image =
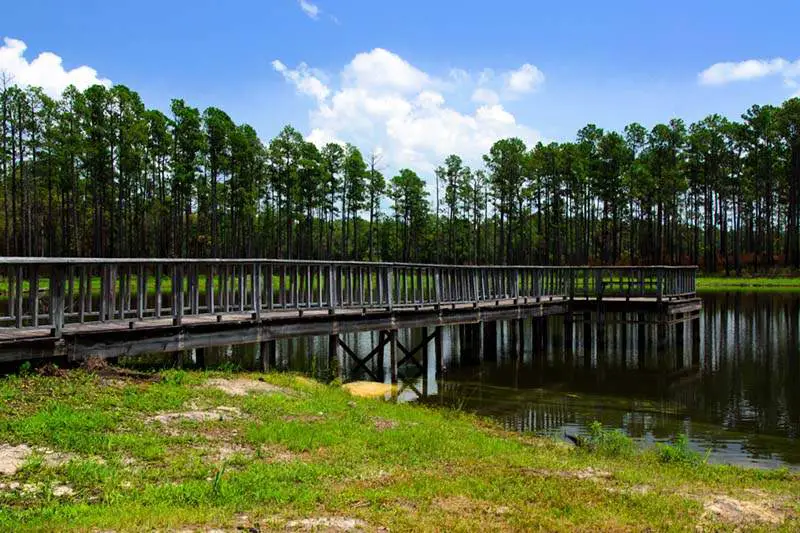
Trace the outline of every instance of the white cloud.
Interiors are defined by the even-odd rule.
[[[489,83],[494,79],[495,75],[494,70],[490,68],[486,68],[481,71],[478,81],[479,85],[485,85]]]
[[[749,80],[780,73],[786,69],[788,62],[780,57],[772,60],[762,60],[752,59],[740,62],[722,62],[714,64],[703,71],[699,74],[699,80],[701,84],[710,85],[717,85],[737,81]]]
[[[470,73],[463,69],[459,68],[454,68],[449,71],[449,77],[452,82],[459,85],[471,82],[471,77]]]
[[[473,102],[488,104],[497,104],[500,100],[499,95],[494,91],[490,89],[483,87],[478,87],[473,93],[471,98]]]
[[[531,92],[544,83],[545,78],[543,73],[535,66],[528,63],[522,65],[519,69],[510,72],[506,74],[506,89],[513,93],[522,94]]]
[[[457,91],[466,91],[467,98],[476,87],[469,72],[456,69],[445,72],[441,78],[423,71],[396,54],[378,47],[370,52],[359,53],[342,69],[339,87],[316,92],[317,104],[309,113],[310,131],[307,139],[318,144],[345,141],[354,143],[367,153],[380,146],[383,160],[392,172],[407,166],[430,178],[433,169],[452,153],[460,154],[469,165],[480,166],[482,157],[499,138],[520,137],[530,145],[541,138],[537,131],[518,123],[515,117],[499,103],[499,96],[489,88],[485,88],[476,110],[460,110],[451,106],[441,91],[443,87]],[[304,65],[292,72],[277,60],[273,66],[302,93],[311,94],[302,72],[313,72]]]
[[[22,86],[41,86],[45,93],[53,97],[58,97],[68,85],[73,85],[82,90],[96,84],[107,86],[111,86],[111,81],[106,78],[99,78],[96,70],[85,65],[68,70],[64,68],[61,57],[51,52],[43,52],[30,62],[23,56],[28,46],[23,41],[6,37],[0,47],[0,71],[9,75],[12,79],[12,83]]]
[[[798,86],[795,78],[800,77],[800,59],[792,62],[782,58],[767,59],[751,59],[739,62],[720,62],[712,65],[698,74],[698,80],[701,85],[721,85],[734,82],[747,81],[772,76],[782,76],[784,85],[792,90]]]
[[[286,80],[294,84],[300,92],[314,97],[320,101],[324,101],[331,92],[325,83],[321,81],[316,72],[312,71],[305,63],[301,63],[295,70],[291,70],[279,60],[273,60],[272,65],[275,70],[283,75]]]
[[[317,19],[321,11],[318,6],[306,0],[299,0],[299,4],[304,13],[313,19]]]
[[[405,94],[414,93],[430,85],[432,80],[427,74],[416,68],[399,56],[382,48],[376,48],[369,52],[359,53],[354,58],[345,68],[343,72],[343,82],[344,86],[367,88],[371,90],[384,90],[395,91]]]

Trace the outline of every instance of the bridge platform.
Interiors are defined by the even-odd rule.
[[[607,313],[633,313],[652,322],[669,323],[698,313],[702,305],[694,293],[694,267],[576,267],[472,266],[260,260],[80,259],[0,258],[0,282],[5,278],[9,292],[0,295],[0,362],[47,357],[65,357],[71,360],[176,351],[213,346],[262,342],[301,336],[333,336],[348,332],[418,328],[544,317],[592,313],[601,321]]]

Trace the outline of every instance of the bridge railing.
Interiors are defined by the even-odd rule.
[[[228,313],[248,314],[253,319],[260,319],[262,314],[284,310],[306,310],[386,309],[473,304],[506,301],[522,303],[553,299],[620,297],[676,298],[694,294],[696,267],[561,267],[535,266],[469,266],[393,263],[340,262],[252,259],[93,259],[71,258],[0,258],[0,326],[16,328],[50,327],[57,336],[65,324],[119,320],[134,322],[169,318],[178,326],[186,316],[221,316]]]

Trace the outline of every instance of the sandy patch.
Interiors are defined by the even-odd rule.
[[[25,463],[29,458],[40,456],[44,465],[51,468],[61,466],[79,457],[75,454],[66,452],[57,452],[48,448],[40,447],[32,447],[26,444],[15,445],[5,444],[0,444],[0,475],[14,475]],[[104,463],[104,459],[97,457],[90,457],[93,461]]]
[[[455,513],[474,512],[478,507],[478,502],[462,495],[448,497],[436,498],[433,502],[437,507],[449,513]]]
[[[241,413],[239,409],[234,407],[221,406],[212,409],[204,410],[193,410],[181,412],[171,412],[159,414],[149,418],[150,421],[166,424],[187,420],[202,422],[207,421],[223,421],[230,420],[241,417]]]
[[[24,464],[33,452],[32,448],[25,444],[14,446],[7,444],[0,444],[0,474],[5,475],[14,475]]]
[[[653,489],[648,485],[634,485],[627,487],[609,487],[606,489],[608,492],[628,495],[644,495],[650,493]]]
[[[52,488],[52,492],[53,496],[59,497],[70,496],[74,494],[74,490],[70,486],[66,485],[57,485]]]
[[[378,398],[383,397],[389,399],[393,393],[396,393],[397,387],[391,384],[363,381],[355,381],[343,385],[342,388],[353,396],[368,398]]]
[[[315,457],[324,456],[326,452],[324,448],[319,448],[312,451],[303,451],[295,452],[283,446],[275,444],[261,446],[260,455],[261,459],[269,463],[283,463],[295,461],[309,462]]]
[[[704,503],[705,516],[714,518],[723,522],[740,525],[747,524],[781,524],[786,517],[784,512],[773,507],[767,502],[760,503],[737,499],[722,495],[714,495]]]
[[[42,459],[45,465],[49,467],[55,467],[63,465],[77,458],[78,456],[74,454],[65,452],[58,452],[45,448],[37,448],[36,452],[42,454]],[[101,457],[91,457],[91,459],[102,464],[105,462]]]
[[[22,483],[13,481],[6,483],[0,483],[0,492],[18,492],[24,495],[31,495],[43,493],[45,490],[45,485],[41,483]],[[52,495],[56,497],[64,497],[74,495],[74,491],[71,486],[63,484],[52,486],[51,491]]]
[[[254,452],[252,448],[236,444],[225,443],[218,447],[215,451],[214,459],[218,462],[224,462],[229,460],[235,456],[240,456],[249,458],[253,456]]]
[[[398,424],[397,422],[392,420],[377,417],[373,419],[373,423],[376,430],[380,432],[396,428]]]
[[[588,479],[597,481],[598,480],[608,479],[612,477],[612,474],[609,472],[591,467],[587,467],[587,468],[580,470],[572,472],[564,472],[568,475],[565,477],[574,477],[577,479],[584,480]]]
[[[531,468],[526,470],[529,474],[545,477],[556,477],[582,480],[603,481],[612,478],[612,474],[609,472],[591,467],[589,467],[579,470],[569,470],[561,471]]]
[[[214,378],[206,381],[207,386],[220,390],[231,396],[245,396],[250,393],[279,393],[286,394],[290,392],[286,389],[263,381],[243,378],[230,379]]]
[[[366,531],[367,525],[364,521],[355,518],[337,517],[316,517],[289,521],[286,525],[287,529],[307,531],[346,531],[351,532],[362,531]]]

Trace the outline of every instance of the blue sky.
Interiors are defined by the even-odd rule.
[[[214,105],[226,110],[236,121],[251,123],[266,140],[288,122],[315,141],[353,141],[366,152],[377,151],[388,169],[410,164],[427,173],[451,149],[475,164],[493,136],[519,135],[527,141],[572,139],[578,129],[590,121],[608,129],[620,129],[633,120],[649,126],[677,115],[691,122],[713,112],[736,118],[753,103],[778,103],[798,92],[800,41],[797,37],[800,1],[731,2],[713,1],[631,2],[438,1],[370,2],[353,0],[291,0],[233,1],[99,1],[67,2],[29,0],[5,4],[0,21],[0,36],[24,42],[28,49],[15,48],[26,63],[8,64],[23,70],[44,51],[61,57],[67,76],[50,75],[42,64],[36,72],[47,79],[69,79],[69,70],[86,64],[102,78],[137,89],[148,106],[166,109],[171,98],[180,97],[199,107]],[[702,81],[699,73],[720,62],[737,63],[719,67]],[[24,72],[18,79],[40,80]]]

